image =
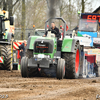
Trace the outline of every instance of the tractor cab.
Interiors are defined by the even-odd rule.
[[[79,28],[77,34],[77,36],[86,37],[88,37],[95,38],[93,37],[97,38],[99,33],[97,32],[99,32],[99,28],[98,21],[96,20],[90,20],[84,19],[80,19],[79,24]]]
[[[35,32],[35,36],[43,36],[45,33],[45,29],[36,29]]]
[[[8,20],[10,21],[10,25],[13,25],[13,17],[11,17],[8,19],[5,17],[6,16],[1,14],[0,17],[0,41],[10,41],[10,37],[11,33],[7,33],[7,31],[6,33],[7,29],[5,29],[5,21],[9,21]]]
[[[85,46],[88,47],[93,47],[94,45],[94,38],[98,38],[99,36],[99,24],[97,20],[87,19],[80,19],[79,22],[78,30],[77,35],[75,38],[75,39],[79,39],[80,40],[80,44]]]
[[[61,56],[61,52],[62,42],[65,36],[66,32],[68,28],[68,26],[66,24],[65,20],[62,18],[52,18],[48,19],[45,23],[45,34],[47,31],[47,37],[53,37],[57,39],[57,51],[59,51],[59,53]],[[59,34],[59,37],[56,37],[51,28],[50,25],[51,22],[54,22],[56,27],[59,29],[59,33],[56,34]]]

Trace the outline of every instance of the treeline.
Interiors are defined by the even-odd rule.
[[[50,7],[50,0],[0,0],[0,5],[1,9],[8,10],[9,12],[9,16],[14,16],[15,20],[15,27],[17,28],[21,28],[23,33],[25,33],[25,29],[27,28],[28,29],[32,29],[32,26],[35,25],[37,29],[38,28],[44,28],[44,26],[45,22],[49,16],[48,15],[48,11],[50,10],[49,5]],[[93,0],[55,0],[57,1],[54,6],[58,6],[56,8],[56,17],[63,17],[66,21],[69,27],[69,29],[72,29],[77,25],[78,21],[78,16],[77,12],[80,11],[83,13],[86,12],[92,12],[92,6]],[[59,3],[59,4],[57,3],[58,1]]]

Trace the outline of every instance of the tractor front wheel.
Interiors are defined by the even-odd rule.
[[[63,79],[65,75],[65,60],[63,59],[58,59],[57,70],[57,75],[56,73],[57,79]]]
[[[28,64],[28,56],[27,58],[26,56],[22,58],[21,63],[21,73],[22,77],[25,77],[23,78],[28,77],[28,66],[27,68]]]

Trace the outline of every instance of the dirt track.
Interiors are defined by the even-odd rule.
[[[7,71],[0,71],[0,98],[3,95],[8,95],[8,98],[6,99],[0,99],[1,100],[96,100],[96,95],[99,94],[100,94],[100,78],[84,79],[68,79],[58,80],[55,78],[46,78],[42,77],[28,78],[22,78],[20,74],[20,72],[16,71],[11,71],[13,72]]]

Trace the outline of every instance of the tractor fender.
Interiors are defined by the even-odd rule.
[[[74,49],[77,41],[79,44],[79,40],[75,39],[73,39],[71,48],[71,52],[75,53],[75,50]]]
[[[26,49],[29,49],[30,47],[31,37],[29,37],[27,41],[27,44]]]
[[[76,42],[79,42],[79,40],[70,38],[65,38],[62,43],[62,46],[61,51],[64,52],[71,52],[75,53],[74,47],[75,49]]]
[[[27,44],[26,49],[28,49],[33,50],[34,48],[34,43],[37,38],[39,38],[39,36],[30,36],[27,41]]]

